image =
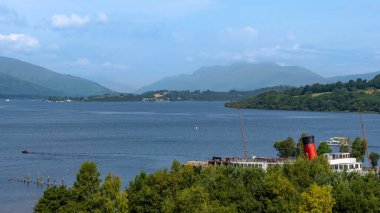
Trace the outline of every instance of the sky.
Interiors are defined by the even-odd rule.
[[[191,73],[203,66],[226,65],[238,62],[272,62],[282,65],[296,65],[305,67],[323,76],[344,75],[380,71],[380,1],[321,0],[317,1],[276,1],[268,0],[264,1],[244,0],[237,1],[195,0],[142,0],[138,1],[122,0],[2,0],[0,4],[0,55],[19,59],[45,67],[54,71],[90,79],[118,91],[129,91],[154,82],[164,77]]]

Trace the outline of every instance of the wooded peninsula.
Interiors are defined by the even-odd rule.
[[[380,113],[380,75],[378,75],[370,81],[362,80],[363,79],[351,80],[346,83],[339,82],[330,84],[318,84],[308,85],[296,88],[292,88],[282,91],[268,91],[245,100],[234,102],[229,102],[225,104],[226,107],[241,108],[263,109],[272,110],[288,110],[311,111],[331,111],[356,112],[360,111],[367,112]]]

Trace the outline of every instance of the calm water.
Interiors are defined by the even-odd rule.
[[[21,178],[28,174],[34,179],[38,175],[61,181],[63,177],[66,184],[72,184],[77,171],[84,160],[96,161],[102,174],[112,173],[121,176],[125,186],[142,170],[149,172],[162,167],[169,167],[174,158],[182,162],[189,160],[206,160],[213,156],[234,156],[243,154],[243,150],[238,115],[236,109],[226,109],[221,102],[134,103],[50,103],[30,100],[22,101],[0,102],[0,202],[1,212],[31,212],[36,200],[43,194],[43,189],[32,184],[28,186],[20,183],[6,181],[8,177]],[[250,110],[241,110],[246,130],[249,152],[258,155],[274,156],[273,142],[291,136],[297,139],[302,132],[313,133],[318,141],[335,136],[346,136],[352,138],[362,135],[358,114],[344,113],[326,113]],[[371,151],[380,152],[380,115],[363,115]],[[27,156],[19,152],[24,149],[31,151]]]

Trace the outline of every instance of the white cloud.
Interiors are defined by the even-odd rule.
[[[86,69],[95,70],[108,70],[112,69],[117,70],[125,70],[130,68],[126,65],[113,63],[109,61],[107,61],[103,63],[99,63],[90,61],[88,58],[79,58],[74,61],[68,62],[66,62],[66,63],[72,66],[77,66],[86,67]]]
[[[117,64],[107,61],[102,64],[101,65],[102,68],[109,69],[116,69],[123,70],[128,69],[130,68],[126,65],[121,64]]]
[[[86,66],[91,65],[91,62],[86,58],[80,58],[72,62],[68,62],[68,64],[75,66]]]
[[[97,22],[102,23],[106,23],[108,22],[108,18],[107,14],[103,12],[100,12],[98,13],[96,18]]]
[[[256,52],[254,51],[240,51],[242,52],[236,51],[222,51],[215,54],[201,53],[199,57],[207,59],[216,60],[220,60],[229,62],[242,61],[255,62],[257,61],[256,56]]]
[[[35,49],[37,49],[40,45],[38,40],[30,35],[24,34],[22,34],[12,33],[7,35],[5,34],[0,34],[0,46],[4,49],[20,51],[29,51]]]
[[[87,24],[91,21],[91,17],[89,15],[83,16],[78,15],[73,13],[74,14],[69,15],[63,14],[57,14],[53,15],[51,19],[53,27],[59,28],[74,27],[79,27],[83,26]]]
[[[296,60],[309,59],[314,58],[320,56],[323,52],[319,49],[309,47],[305,47],[299,44],[295,44],[291,45],[276,45],[269,47],[254,48],[250,48],[238,51],[222,51],[214,53],[206,53],[204,52],[199,55],[200,58],[211,60],[215,60],[231,62],[240,61],[254,62],[261,61],[280,61],[284,63],[289,60]]]
[[[91,23],[97,23],[104,24],[108,22],[108,18],[107,14],[103,12],[100,12],[95,15],[81,15],[73,13],[71,14],[57,14],[53,15],[51,19],[51,23],[54,28],[59,28],[64,29],[62,28],[77,27],[82,27],[87,25]]]
[[[223,36],[225,39],[240,42],[252,42],[256,38],[258,33],[257,33],[256,29],[250,26],[246,26],[246,27],[236,29],[230,28],[226,28],[223,32]]]

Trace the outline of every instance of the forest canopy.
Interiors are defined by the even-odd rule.
[[[358,79],[356,81],[352,80],[346,83],[339,82],[330,84],[318,84],[308,85],[297,88],[293,88],[283,91],[269,91],[248,99],[242,101],[226,103],[226,107],[263,109],[274,110],[289,110],[312,111],[338,111],[357,112],[359,111],[380,113],[380,75],[377,75],[375,78],[369,81]]]
[[[34,208],[34,212],[333,212],[380,212],[380,181],[378,175],[371,173],[364,175],[356,173],[336,173],[332,171],[326,159],[322,156],[312,160],[299,157],[294,164],[287,163],[283,166],[275,166],[266,171],[259,168],[249,167],[211,166],[201,168],[182,164],[174,160],[171,169],[161,169],[150,174],[142,172],[122,191],[121,186],[121,178],[109,174],[103,182],[99,178],[100,174],[94,162],[85,162],[78,173],[76,181],[72,187],[51,187],[47,189]]]

